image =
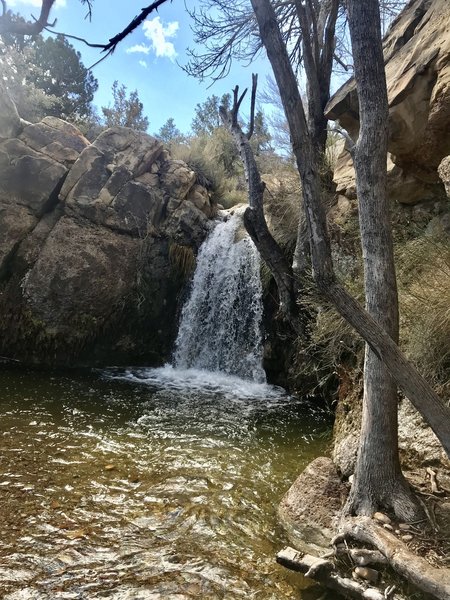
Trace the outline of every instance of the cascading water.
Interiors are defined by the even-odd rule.
[[[260,277],[260,258],[255,246],[243,228],[242,214],[236,213],[228,220],[217,225],[200,248],[190,296],[183,309],[174,358],[176,369],[199,369],[230,374],[259,383],[265,383],[266,379],[262,364],[263,349],[261,331],[262,309],[262,289]]]

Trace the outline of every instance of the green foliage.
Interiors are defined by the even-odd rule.
[[[147,131],[149,123],[147,117],[143,115],[144,108],[142,103],[139,98],[137,90],[132,91],[127,97],[127,89],[125,85],[120,85],[116,79],[113,84],[112,88],[113,100],[113,105],[101,108],[104,118],[104,123],[107,127],[122,126],[129,127],[136,130],[143,131]]]
[[[231,99],[230,94],[224,94],[221,99],[217,96],[213,95],[207,98],[205,102],[197,104],[195,110],[195,115],[191,125],[193,133],[197,136],[209,135],[213,134],[216,129],[222,126],[222,122],[220,117],[219,110],[220,106],[223,106],[229,110]]]
[[[45,116],[54,112],[59,106],[59,100],[56,96],[48,95],[42,90],[36,87],[33,80],[40,70],[34,62],[34,48],[30,46],[26,46],[21,49],[14,45],[6,46],[0,39],[0,73],[12,98],[16,105],[19,115],[24,119],[31,122],[36,122],[40,120]]]
[[[176,126],[173,118],[171,116],[159,130],[155,136],[167,145],[171,146],[174,144],[181,144],[186,142],[186,138]]]
[[[25,119],[33,122],[50,115],[73,121],[90,118],[93,96],[98,87],[97,81],[90,71],[86,69],[81,61],[81,56],[63,36],[45,38],[41,35],[28,37],[5,34],[0,44],[0,66],[3,77],[21,116]],[[23,20],[19,15],[13,15],[11,20]]]
[[[58,35],[56,38],[37,36],[34,46],[35,57],[34,62],[37,68],[35,73],[29,75],[28,80],[48,96],[58,97],[58,106],[55,106],[49,114],[65,119],[85,118],[90,115],[94,93],[98,88],[98,83],[91,71],[87,70],[81,61],[81,56],[64,37]]]

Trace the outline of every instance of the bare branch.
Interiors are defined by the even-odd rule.
[[[35,23],[20,21],[12,21],[9,14],[6,11],[6,1],[2,0],[2,3],[4,11],[2,17],[0,17],[0,34],[5,33],[10,33],[24,35],[35,35],[41,32],[46,27],[49,25],[48,20],[49,15],[55,0],[42,0],[41,10],[39,18],[35,19]]]
[[[168,0],[157,0],[147,7],[142,9],[140,14],[132,20],[126,28],[121,32],[109,40],[108,44],[105,45],[103,51],[108,52],[110,51],[113,52],[119,43],[142,23],[150,13],[158,9],[159,5],[160,6]]]
[[[276,559],[278,563],[287,568],[294,571],[303,573],[305,577],[312,578],[326,587],[338,592],[346,597],[363,600],[386,600],[386,598],[393,598],[392,594],[394,590],[390,586],[384,590],[370,586],[361,581],[355,581],[349,578],[340,576],[332,562],[328,560],[300,552],[290,547],[287,547],[278,553]],[[396,594],[394,600],[406,600],[404,597]]]
[[[341,533],[334,541],[341,540],[349,537],[358,541],[375,547],[386,557],[390,566],[396,571],[420,589],[435,598],[442,600],[450,598],[450,569],[432,567],[423,557],[414,553],[400,540],[392,533],[381,527],[372,519],[368,517],[357,517],[346,519],[341,525]]]
[[[249,130],[247,134],[247,139],[250,140],[252,136],[254,131],[255,111],[256,94],[257,86],[258,74],[252,74],[252,91],[251,96],[250,117]]]
[[[137,28],[147,17],[151,13],[168,0],[157,0],[148,6],[142,9],[139,15],[134,18],[120,33],[114,36],[105,44],[97,44],[91,43],[83,38],[52,30],[56,23],[56,19],[51,25],[48,21],[49,14],[55,0],[42,0],[42,5],[40,17],[34,23],[26,22],[12,22],[6,13],[6,0],[1,0],[4,12],[0,18],[0,34],[5,32],[27,35],[36,35],[45,29],[51,33],[80,41],[91,47],[98,48],[105,52],[105,56],[94,64],[91,68],[96,65],[114,52],[118,44]],[[90,19],[92,5],[90,0],[85,0],[88,6],[88,12],[86,16]]]
[[[232,127],[238,127],[238,114],[240,106],[247,92],[246,88],[239,98],[238,96],[239,92],[239,86],[236,86],[233,90],[233,107],[231,113],[231,123]]]
[[[339,56],[335,53],[334,53],[333,57],[336,62],[347,72],[352,68],[352,66],[344,63]]]
[[[104,49],[105,45],[103,44],[96,44],[88,42],[86,39],[73,35],[62,32],[59,32],[49,28],[50,27],[44,27],[45,30],[52,34],[62,36],[68,39],[73,39],[81,42],[85,44],[90,47]]]
[[[247,90],[238,98],[239,90],[237,85],[233,91],[234,100],[232,110],[227,110],[225,106],[221,106],[219,110],[223,123],[230,131],[243,162],[248,189],[249,206],[244,213],[244,224],[249,234],[272,273],[277,284],[280,302],[280,311],[291,325],[296,334],[301,334],[301,324],[298,318],[298,313],[295,301],[293,286],[293,274],[289,264],[279,246],[269,230],[264,215],[263,200],[265,185],[261,178],[248,135],[244,134],[238,119],[238,111]],[[252,76],[252,99],[256,92],[257,76]]]

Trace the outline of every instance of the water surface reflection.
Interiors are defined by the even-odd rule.
[[[285,396],[281,389],[195,372],[175,372],[169,367],[161,369],[111,370],[99,373],[66,374],[2,370],[0,398],[0,596],[6,600],[88,599],[107,598],[115,600],[206,598],[302,598],[296,580],[274,563],[274,555],[284,541],[276,523],[276,504],[302,466],[325,449],[329,440],[329,425],[321,412],[303,402]]]

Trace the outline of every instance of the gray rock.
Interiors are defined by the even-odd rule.
[[[278,514],[292,544],[300,550],[314,554],[329,551],[331,542],[343,504],[347,494],[347,488],[340,480],[336,468],[331,459],[324,457],[319,457],[309,464],[296,480],[283,498],[278,509]]]
[[[36,124],[30,124],[25,127],[19,137],[28,147],[32,149],[48,156],[52,159],[67,166],[72,164],[76,161],[80,154],[89,144],[89,142],[76,127],[62,120],[55,117],[45,117],[42,121]]]
[[[50,206],[56,202],[59,188],[68,170],[65,166],[49,157],[30,148],[22,141],[18,139],[9,139],[0,143],[0,171],[2,175],[0,183],[0,202],[7,204],[19,204],[27,206],[37,216],[42,215]]]
[[[46,364],[71,364],[161,362],[167,358],[175,335],[177,304],[186,275],[171,264],[172,249],[187,245],[195,252],[206,235],[208,218],[214,213],[207,190],[196,183],[196,174],[180,161],[173,161],[158,140],[143,133],[119,127],[106,130],[90,145],[74,126],[57,119],[47,118],[37,125],[24,124],[19,138],[0,140],[0,168],[3,174],[0,191],[0,308],[3,318],[0,322],[0,354]]]

